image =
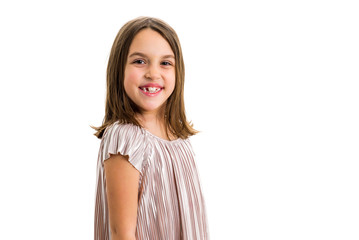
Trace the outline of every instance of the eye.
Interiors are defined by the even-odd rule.
[[[136,59],[138,60],[134,60],[133,63],[138,64],[145,64],[145,61],[141,59]]]
[[[161,64],[161,65],[170,66],[172,65],[172,63],[167,61],[163,61]]]

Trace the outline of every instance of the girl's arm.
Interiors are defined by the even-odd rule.
[[[128,161],[128,156],[123,156],[119,154],[115,155],[111,154],[110,158],[104,161],[104,167],[106,178],[106,188],[111,234],[111,239],[116,240],[135,240],[136,225],[137,219],[138,186],[140,173]]]

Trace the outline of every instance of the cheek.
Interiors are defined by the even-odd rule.
[[[176,79],[175,74],[171,74],[168,79],[168,86],[170,87],[171,91],[172,93],[175,87],[175,85]]]
[[[125,70],[124,79],[124,83],[125,89],[135,85],[139,83],[139,81],[141,74],[140,75],[139,71],[135,71],[134,69],[127,69]]]

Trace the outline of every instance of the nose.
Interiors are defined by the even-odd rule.
[[[159,67],[153,64],[149,65],[149,66],[145,75],[146,78],[152,80],[156,80],[160,78],[161,76]]]

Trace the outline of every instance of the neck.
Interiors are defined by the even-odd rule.
[[[150,114],[145,114],[141,113],[137,118],[141,125],[145,127],[146,128],[148,126],[152,126],[154,125],[161,126],[165,124],[164,118],[162,118],[158,116]]]
[[[164,109],[160,110],[162,111],[157,111],[156,113],[152,112],[140,112],[142,113],[136,115],[136,118],[142,126],[153,134],[161,138],[169,140],[167,136],[167,130],[168,130],[166,125],[165,118]],[[172,139],[174,139],[174,135],[173,137],[169,132],[171,140]]]
[[[164,109],[163,108],[155,112],[142,112],[136,115],[136,118],[142,126],[148,129],[150,129],[156,126],[159,127],[163,128],[165,125]]]

